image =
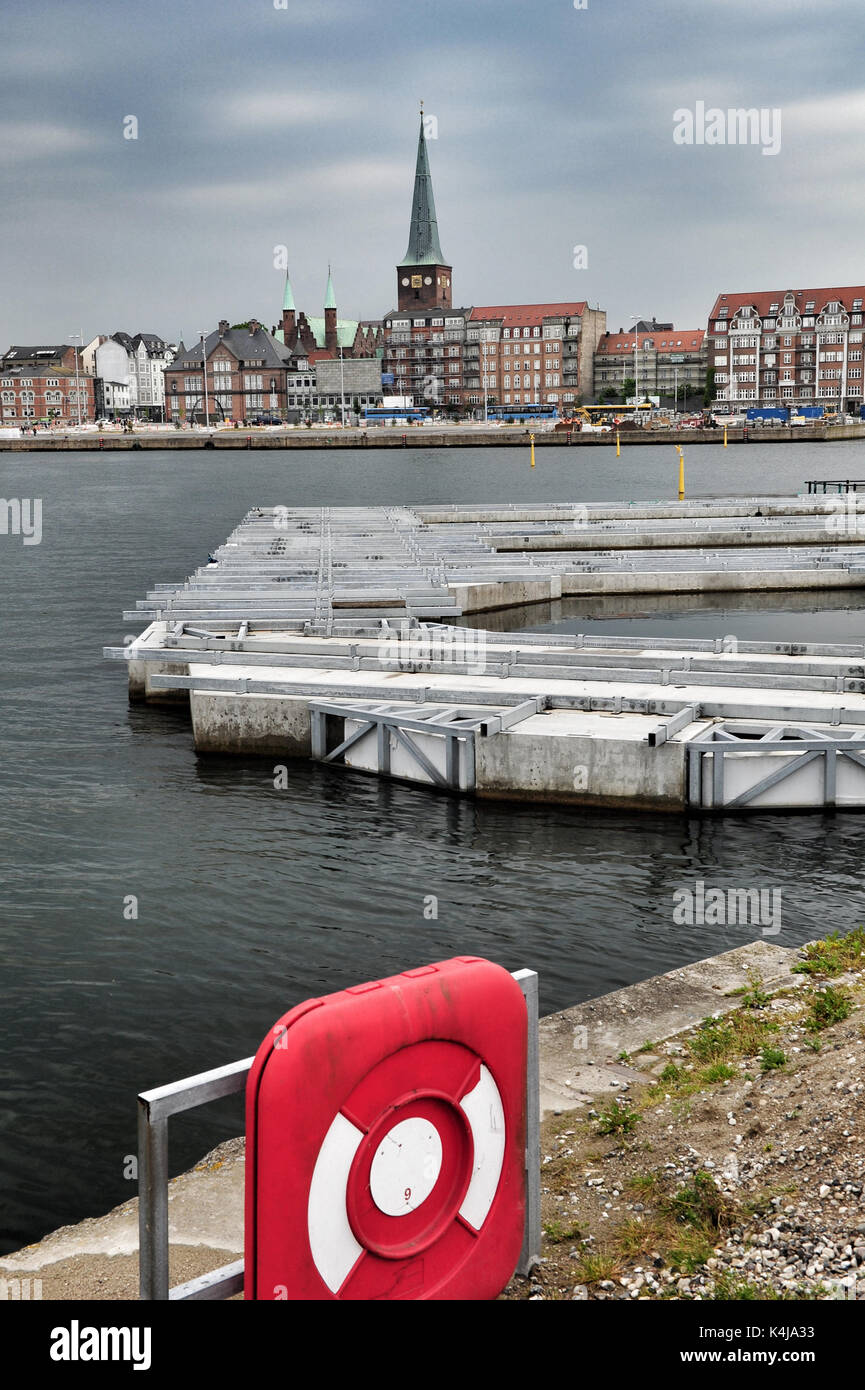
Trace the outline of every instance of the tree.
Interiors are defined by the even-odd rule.
[[[703,402],[704,407],[709,407],[716,396],[715,373],[715,368],[709,368],[706,375],[704,387]]]
[[[636,395],[636,382],[634,378],[629,377],[624,379],[622,386],[622,394],[623,400]]]
[[[619,390],[614,386],[607,386],[600,392],[599,401],[602,404],[608,401],[613,401],[619,399]]]

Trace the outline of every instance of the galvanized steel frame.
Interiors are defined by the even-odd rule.
[[[831,735],[808,725],[784,723],[767,729],[764,725],[723,722],[714,725],[686,744],[688,764],[686,797],[688,806],[711,810],[738,810],[752,803],[761,795],[818,759],[823,759],[823,805],[830,807],[835,805],[838,757],[845,757],[865,769],[865,731]],[[781,766],[729,801],[725,800],[725,754],[760,756],[775,752],[789,755]],[[703,758],[712,758],[711,798],[707,805],[703,799]]]

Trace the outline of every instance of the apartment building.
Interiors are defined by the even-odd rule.
[[[717,403],[729,403],[732,407],[824,405],[857,414],[863,401],[863,306],[865,286],[720,294],[712,307],[708,324],[708,365],[713,378]]]
[[[658,397],[662,403],[673,403],[676,397],[684,404],[702,403],[707,367],[707,346],[705,329],[676,329],[669,325],[640,323],[636,332],[605,333],[599,341],[594,360],[594,395],[596,400],[621,396],[624,382],[635,381],[637,398]]]

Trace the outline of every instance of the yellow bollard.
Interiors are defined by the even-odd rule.
[[[675,446],[679,455],[679,473],[678,500],[683,502],[685,495],[684,464],[684,458],[682,446]]]
[[[620,436],[617,430],[616,437],[616,457],[620,457]]]
[[[727,446],[727,426],[725,423],[724,427],[723,446],[725,449]]]
[[[535,466],[535,446],[534,441],[535,437],[534,434],[530,434],[531,448],[531,467],[534,468]]]

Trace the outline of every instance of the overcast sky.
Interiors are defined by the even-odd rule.
[[[0,344],[53,342],[122,329],[190,339],[220,318],[276,321],[282,300],[282,272],[274,268],[274,247],[286,244],[297,306],[320,315],[330,258],[341,315],[379,318],[395,301],[395,263],[406,250],[420,98],[439,126],[430,154],[443,252],[453,264],[454,304],[582,299],[606,309],[610,328],[625,327],[634,314],[700,327],[718,291],[853,284],[865,280],[865,87],[861,73],[862,0],[588,0],[581,10],[568,0],[3,0],[0,51]],[[764,156],[760,145],[675,144],[674,111],[751,106],[781,113],[780,151]],[[587,247],[586,268],[573,268],[577,246]]]

